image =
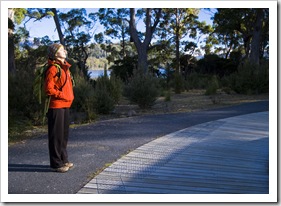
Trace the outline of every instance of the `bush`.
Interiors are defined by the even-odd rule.
[[[115,76],[120,78],[123,82],[128,82],[129,78],[133,75],[133,68],[135,68],[137,64],[137,58],[136,56],[132,57],[128,56],[125,56],[124,59],[114,61],[114,64],[109,69],[113,70],[111,74],[115,75]]]
[[[245,94],[253,94],[268,93],[269,85],[269,80],[268,63],[265,63],[259,66],[257,65],[253,65],[248,62],[245,62],[245,63],[239,66],[237,72],[232,74],[224,79],[224,86],[231,88],[233,90],[238,93]]]
[[[142,109],[144,109],[151,108],[154,104],[159,94],[159,86],[158,79],[149,74],[143,74],[143,73],[139,71],[135,71],[133,76],[131,80],[129,81],[128,85],[125,86],[124,91],[124,96],[126,96],[131,102],[136,104]]]
[[[176,94],[180,94],[183,90],[184,92],[184,81],[183,76],[177,73],[175,73],[174,76],[173,86]]]
[[[33,67],[25,62],[21,62],[17,68],[18,69],[16,74],[12,75],[9,74],[8,79],[8,104],[9,118],[9,122],[15,122],[11,119],[16,118],[16,121],[20,121],[22,118],[26,122],[33,124],[37,124],[42,123],[42,118],[43,112],[44,102],[40,105],[35,97],[33,93],[33,88],[34,74]]]
[[[88,120],[91,120],[95,118],[95,114],[94,95],[94,87],[86,80],[81,76],[80,75],[76,75],[74,76],[75,82],[74,93],[75,97],[71,109],[75,112],[85,112]]]
[[[96,84],[94,96],[94,103],[97,113],[106,114],[110,113],[114,108],[115,106],[119,101],[121,97],[122,93],[122,81],[114,76],[111,76],[111,78],[108,78],[108,76],[101,76],[103,77],[99,77],[96,81]]]
[[[108,91],[111,97],[113,98],[114,104],[118,104],[120,100],[122,95],[123,87],[122,88],[123,83],[122,83],[121,79],[113,75],[112,74],[109,80]]]
[[[219,90],[219,84],[217,76],[214,75],[214,77],[213,75],[209,81],[208,86],[205,93],[207,95],[211,95],[216,94],[217,90],[218,88]]]
[[[185,86],[186,90],[193,89],[207,89],[208,84],[210,77],[210,75],[205,74],[201,74],[194,72],[193,72],[188,75],[186,80],[185,82]]]
[[[109,114],[114,108],[114,102],[113,98],[109,95],[109,93],[104,85],[103,86],[99,86],[95,89],[94,98],[94,102],[95,108],[97,112],[97,113],[102,114]]]
[[[171,101],[171,91],[169,90],[167,90],[164,95],[165,99],[164,97],[165,102],[167,102]]]

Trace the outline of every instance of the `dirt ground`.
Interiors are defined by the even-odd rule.
[[[169,101],[165,101],[165,97],[160,97],[156,100],[155,104],[151,109],[143,110],[139,109],[137,105],[133,105],[128,103],[128,101],[123,99],[116,107],[113,115],[109,115],[107,118],[111,116],[120,117],[148,114],[174,113],[185,112],[191,112],[196,111],[216,108],[234,105],[242,103],[251,102],[262,100],[268,100],[269,96],[268,94],[252,95],[228,94],[223,92],[219,92],[215,95],[205,95],[205,90],[192,90],[179,94],[171,93],[171,97]],[[102,119],[106,118],[106,116],[99,117]]]

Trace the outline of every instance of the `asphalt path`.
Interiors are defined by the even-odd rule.
[[[8,194],[75,194],[93,177],[95,173],[134,149],[161,136],[192,126],[203,123],[220,119],[246,114],[265,111],[269,110],[269,101],[260,101],[252,103],[245,103],[239,105],[203,111],[184,113],[151,115],[139,116],[101,121],[91,124],[71,129],[68,146],[69,160],[75,164],[75,167],[66,173],[60,173],[52,172],[49,167],[48,144],[47,135],[43,135],[8,147]]]

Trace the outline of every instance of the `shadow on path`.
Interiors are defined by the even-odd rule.
[[[8,167],[8,171],[11,172],[52,172],[49,166],[50,165],[39,165],[23,164],[9,164]]]

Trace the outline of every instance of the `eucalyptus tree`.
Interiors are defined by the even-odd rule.
[[[199,12],[200,11],[199,9],[189,8],[165,8],[167,9],[163,9],[163,21],[161,22],[160,27],[163,30],[160,34],[160,38],[167,38],[167,35],[168,36],[171,43],[174,42],[176,46],[175,57],[176,55],[176,66],[175,64],[176,73],[180,73],[180,54],[181,40],[185,38],[186,37],[192,38],[196,38],[198,25],[199,22],[197,21]]]
[[[105,27],[104,35],[111,37],[112,39],[116,39],[120,41],[121,46],[122,50],[121,51],[121,55],[120,55],[122,59],[126,56],[126,51],[125,46],[126,48],[126,42],[128,42],[130,38],[129,29],[129,23],[128,18],[129,14],[129,10],[125,8],[100,8],[97,12],[92,15],[95,15],[99,18],[99,22]]]
[[[35,21],[40,21],[46,18],[53,18],[56,26],[56,30],[57,30],[60,41],[61,44],[65,46],[64,37],[61,26],[61,24],[60,20],[58,16],[58,10],[55,8],[28,8],[27,11],[28,11],[26,15],[26,20],[24,24],[24,25],[28,22],[32,20]]]
[[[15,54],[15,37],[14,33],[15,29],[15,26],[20,24],[24,19],[27,12],[27,10],[23,8],[10,8],[8,11],[8,72],[13,75],[16,73]]]
[[[161,16],[162,9],[154,9],[150,8],[142,9],[138,9],[136,14],[136,9],[134,8],[130,8],[130,12],[129,29],[132,42],[133,41],[138,53],[138,64],[137,66],[138,70],[142,71],[145,73],[149,72],[148,71],[148,53],[149,47],[151,43],[153,35],[160,20]],[[137,26],[136,17],[143,18],[143,19],[145,26],[145,32],[143,33],[137,30]]]
[[[252,35],[251,46],[251,52],[249,57],[249,61],[253,64],[255,64],[259,65],[260,55],[263,53],[260,51],[263,51],[263,45],[264,45],[269,42],[268,41],[267,34],[268,36],[268,26],[269,18],[268,20],[269,10],[267,9],[258,8],[254,10],[254,15]]]
[[[224,46],[225,47],[220,49],[220,50],[225,52],[225,58],[228,58],[230,51],[235,50],[242,45],[244,46],[244,52],[246,57],[248,57],[250,49],[250,30],[249,21],[243,17],[246,13],[246,9],[217,9],[217,13],[215,14],[213,24],[214,22],[214,33],[219,41],[218,44],[220,44]]]
[[[233,50],[237,47],[239,47],[239,44],[242,40],[244,49],[245,57],[247,59],[254,64],[259,64],[260,55],[262,50],[268,45],[268,9],[256,8],[250,8],[228,9],[222,8],[224,9],[217,9],[217,12],[214,17],[214,22],[215,32],[220,36],[227,37],[229,44],[226,46],[231,47],[229,50]]]
[[[82,8],[83,9],[72,9],[65,13],[58,13],[58,17],[61,25],[64,29],[64,38],[65,46],[67,47],[68,51],[70,57],[77,61],[77,65],[82,72],[84,76],[88,78],[88,69],[86,64],[89,56],[88,45],[91,39],[91,33],[90,31],[92,27],[92,21],[88,19],[86,10]]]
[[[154,9],[150,8],[144,9],[127,8],[117,9],[110,8],[106,9],[102,8],[94,15],[97,15],[99,19],[101,24],[105,26],[105,35],[122,40],[121,41],[123,59],[126,54],[125,46],[127,41],[133,42],[136,48],[138,56],[138,63],[137,68],[147,74],[148,68],[148,50],[149,50],[153,35],[159,22],[161,15],[161,9]],[[142,18],[145,29],[145,31],[138,31],[137,27],[138,21]],[[100,34],[96,35],[96,39],[103,40],[104,37]]]
[[[57,9],[55,8],[51,8],[52,14],[53,12],[53,17],[56,27],[60,41],[60,43],[65,46],[66,46],[65,43],[64,37],[61,27],[60,21],[58,15]]]
[[[202,56],[202,54],[201,50],[203,47],[205,54],[210,54],[214,43],[218,41],[214,38],[213,38],[211,34],[213,33],[213,27],[204,21],[201,22],[196,20],[195,23],[196,32],[196,36],[191,40],[182,41],[183,48],[184,54],[190,57],[186,60],[185,64],[188,66],[195,57],[196,56]],[[185,76],[186,74],[186,69],[185,71]]]

